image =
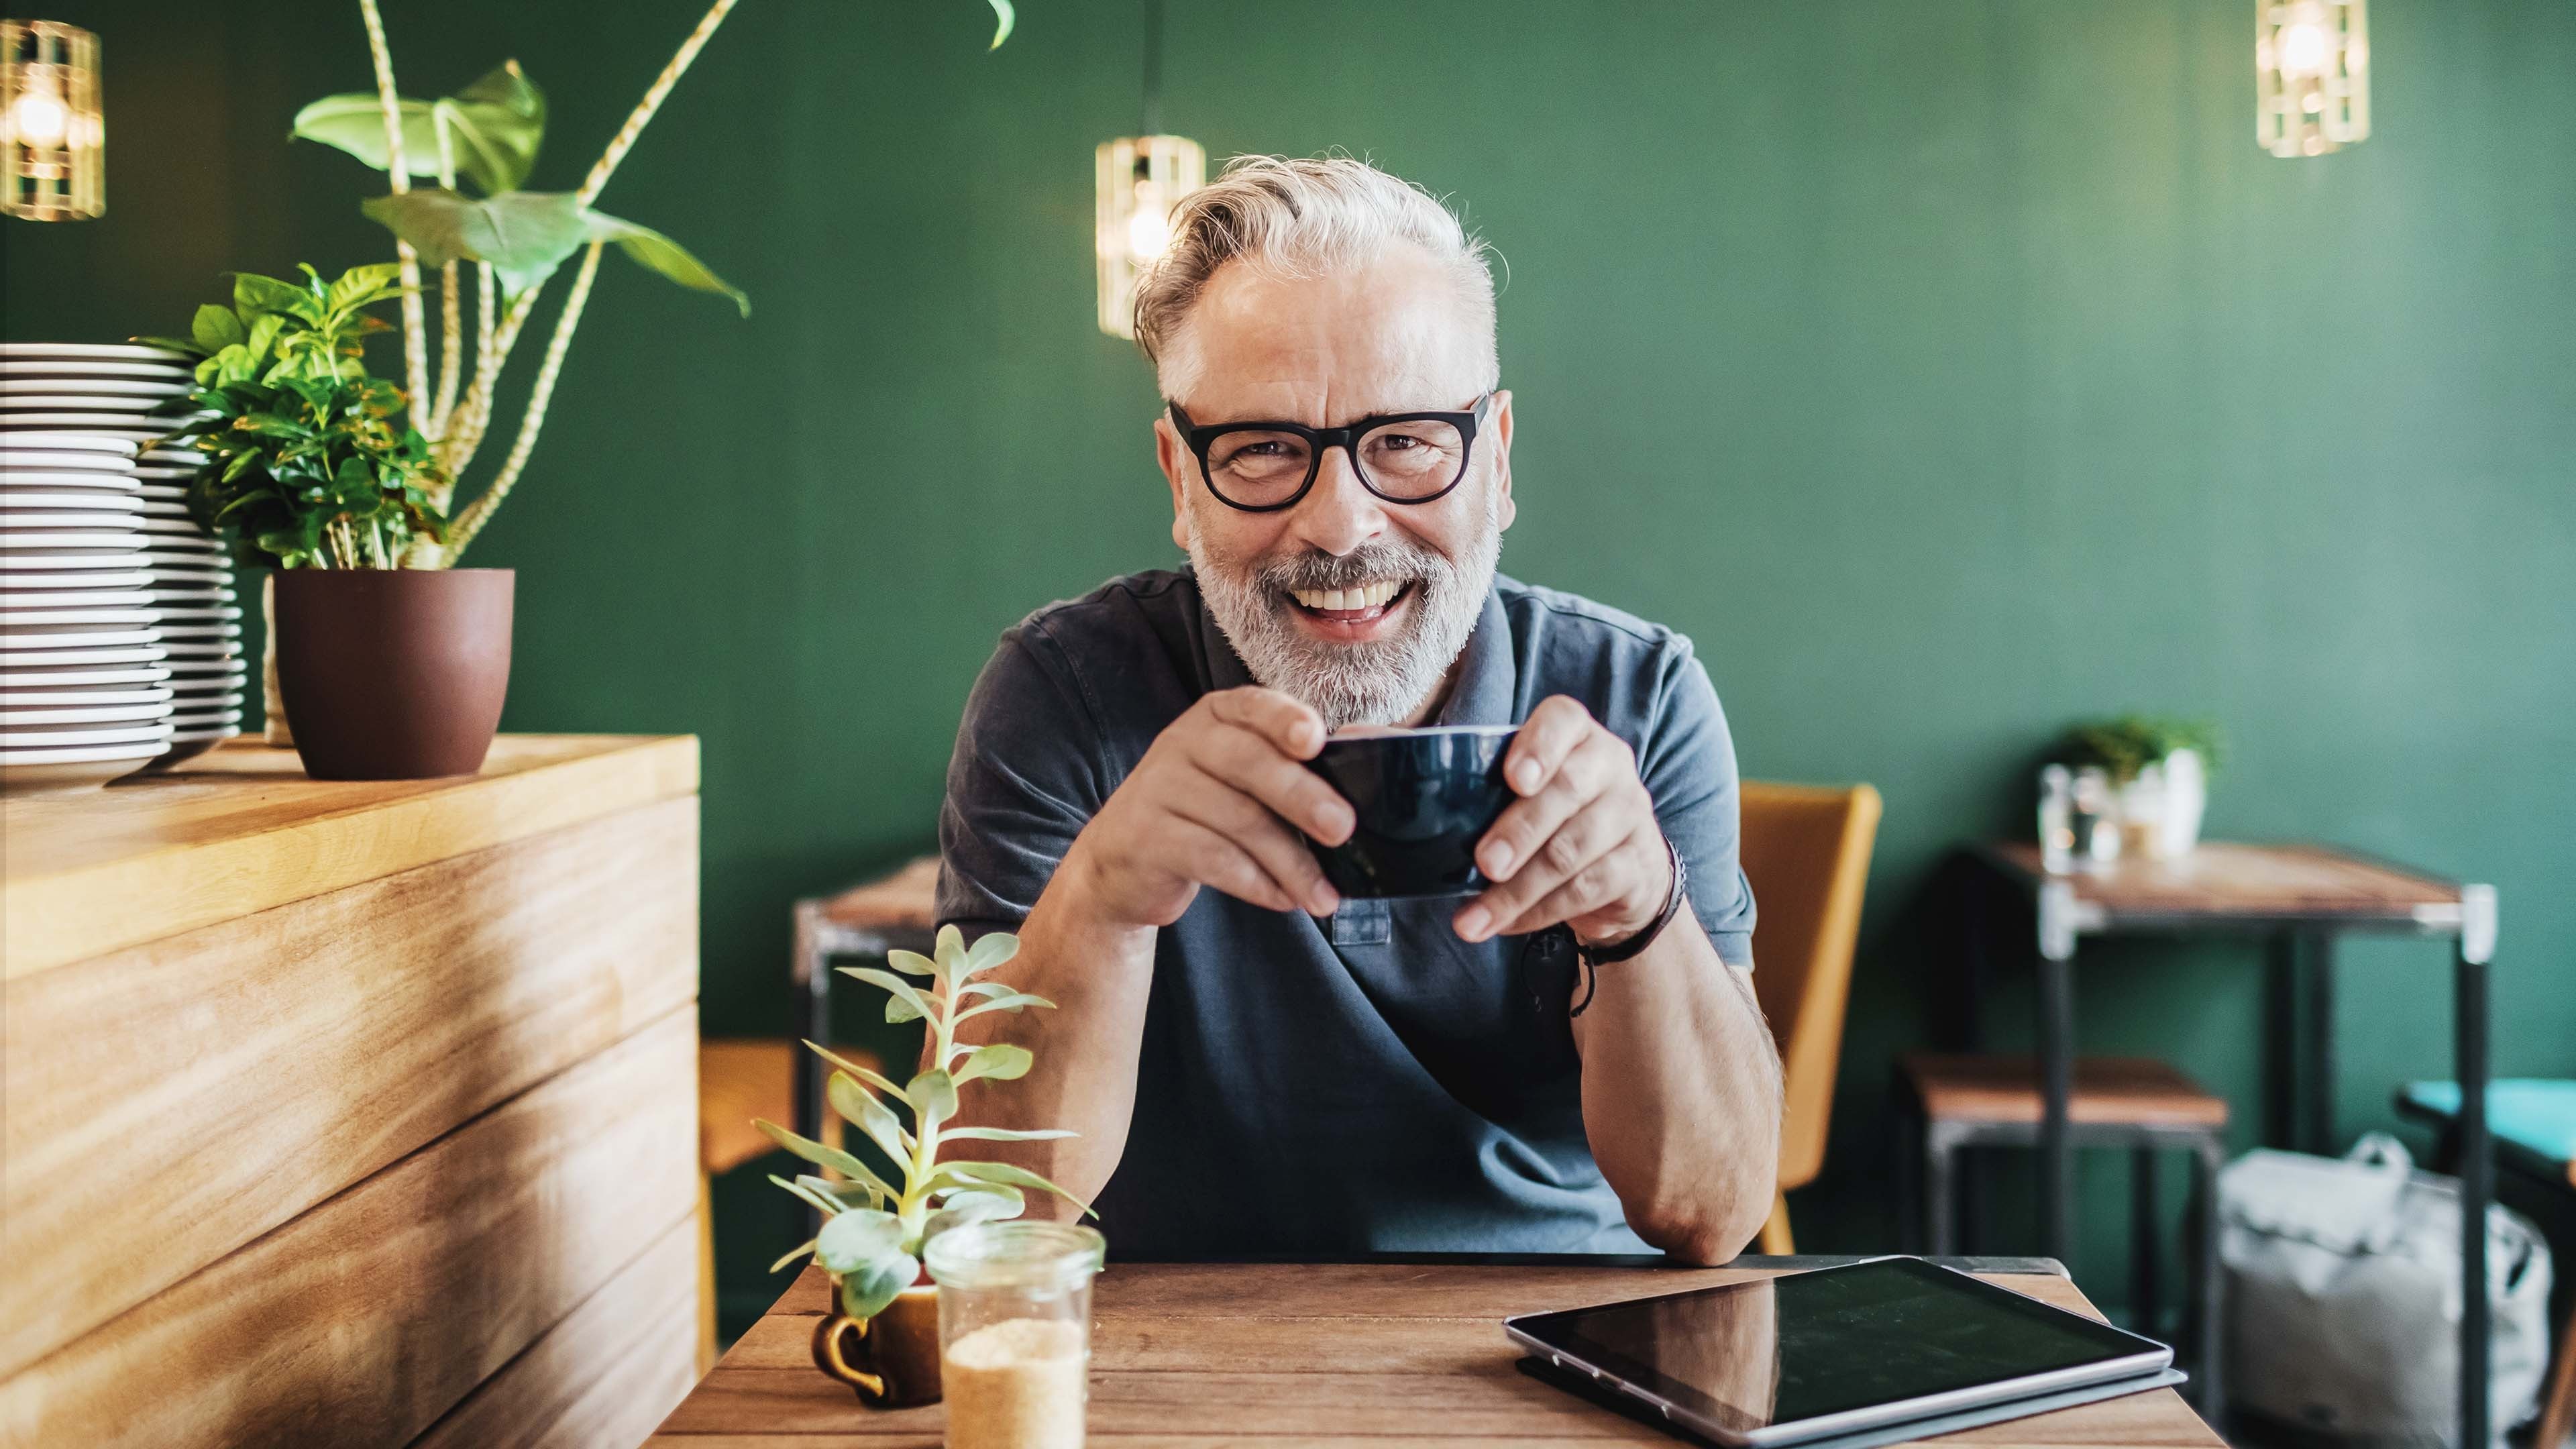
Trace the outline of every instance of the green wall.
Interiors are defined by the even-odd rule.
[[[1171,7],[1166,120],[1216,154],[1346,148],[1460,198],[1509,263],[1502,345],[1521,420],[1507,569],[1672,623],[1696,637],[1756,777],[1877,783],[1887,797],[1829,1175],[1797,1203],[1806,1247],[1884,1244],[1879,1124],[1892,1052],[1926,1040],[1955,994],[1933,949],[1932,867],[1962,837],[2021,828],[2031,752],[2069,716],[2129,707],[2214,713],[2235,745],[2211,807],[2216,834],[2338,840],[2500,887],[2499,1070],[2576,1070],[2576,292],[2576,9],[2550,0],[2374,6],[2376,137],[2342,155],[2291,164],[2254,148],[2247,6],[2234,0],[1670,5],[1194,3]],[[752,1],[714,41],[601,203],[678,236],[755,298],[751,320],[610,259],[531,472],[476,558],[522,571],[510,729],[693,731],[705,741],[705,1020],[711,1033],[783,1030],[789,900],[851,881],[928,845],[955,713],[995,634],[1033,606],[1173,557],[1146,434],[1155,399],[1143,364],[1091,324],[1090,148],[1138,123],[1136,7],[1029,0],[1011,44],[988,56],[981,5]],[[103,32],[112,119],[110,214],[88,226],[5,226],[8,337],[98,339],[175,328],[225,271],[372,260],[383,241],[354,211],[370,177],[340,155],[283,141],[302,100],[369,83],[354,4],[56,3],[48,11]],[[695,15],[696,0],[594,5],[387,2],[407,91],[451,90],[509,54],[552,92],[557,123],[536,184],[569,188]],[[2164,1053],[2229,1092],[2254,1137],[2262,992],[2253,951],[2133,949],[2088,955],[2080,1013],[2087,1047]],[[2382,1125],[2393,1082],[2447,1069],[2447,979],[2439,946],[2378,941],[2343,955],[2341,1126]],[[2087,1281],[2118,1297],[2121,1172],[2087,1166]],[[728,1195],[729,1267],[766,1260],[793,1226],[760,1195]],[[2023,1019],[2027,974],[2010,970],[1996,1010]],[[756,1266],[727,1280],[737,1304],[762,1297]]]

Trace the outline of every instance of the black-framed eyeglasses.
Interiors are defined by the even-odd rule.
[[[1490,414],[1495,394],[1487,392],[1467,411],[1424,411],[1366,417],[1341,428],[1319,429],[1287,421],[1250,421],[1198,426],[1177,402],[1169,403],[1169,417],[1199,462],[1208,490],[1222,502],[1241,511],[1266,512],[1290,508],[1305,496],[1319,475],[1322,456],[1337,445],[1349,453],[1359,480],[1374,495],[1392,504],[1413,505],[1431,502],[1449,493],[1464,478],[1480,423]]]

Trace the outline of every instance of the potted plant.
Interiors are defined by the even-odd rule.
[[[303,284],[244,273],[235,279],[233,306],[201,306],[188,338],[157,341],[200,357],[188,402],[193,414],[172,435],[200,447],[206,458],[186,489],[190,512],[246,565],[271,567],[271,639],[281,693],[306,728],[297,745],[310,775],[330,779],[417,778],[477,770],[498,723],[507,681],[512,597],[508,571],[421,572],[397,567],[416,543],[441,537],[445,523],[433,500],[445,478],[395,384],[368,374],[364,340],[390,328],[369,310],[400,295],[393,264],[359,267],[328,283],[307,265]]]
[[[2058,761],[2075,768],[2101,768],[2114,785],[2124,844],[2156,860],[2184,856],[2196,847],[2205,810],[2207,778],[2217,768],[2220,743],[2215,725],[2205,720],[2125,715],[2071,726],[2058,751]]]
[[[901,1182],[890,1182],[851,1153],[797,1135],[765,1119],[754,1124],[782,1147],[838,1175],[770,1179],[824,1216],[818,1235],[774,1263],[773,1272],[810,1255],[830,1274],[835,1298],[812,1343],[817,1367],[853,1385],[864,1403],[892,1408],[940,1398],[936,1290],[922,1280],[921,1249],[931,1237],[956,1226],[1015,1217],[1025,1209],[1025,1188],[1079,1202],[1047,1179],[1013,1163],[941,1160],[942,1147],[958,1141],[1022,1142],[1072,1137],[1071,1131],[955,1126],[960,1089],[973,1081],[1019,1079],[1033,1063],[1028,1049],[1011,1044],[969,1045],[956,1041],[957,1026],[979,1015],[1054,1005],[1043,998],[976,977],[1012,959],[1020,943],[1011,933],[986,934],[968,948],[956,926],[939,931],[934,958],[897,950],[887,958],[894,970],[842,967],[843,972],[886,990],[888,1023],[924,1020],[929,1034],[928,1066],[903,1084],[808,1041],[807,1045],[837,1069],[827,1083],[831,1108],[885,1153]],[[928,977],[926,988],[904,977]]]

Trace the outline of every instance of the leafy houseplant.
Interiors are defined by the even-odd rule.
[[[444,527],[429,498],[443,480],[422,435],[404,420],[404,400],[394,383],[368,376],[362,341],[390,327],[366,309],[399,296],[393,264],[355,268],[328,284],[307,265],[305,286],[248,273],[236,276],[232,308],[209,303],[198,310],[190,338],[152,341],[200,357],[188,402],[195,412],[172,436],[199,445],[208,459],[188,487],[188,504],[199,523],[229,543],[243,564],[340,569],[393,567],[416,538],[437,539]]]
[[[842,967],[843,972],[886,990],[888,1023],[924,1020],[929,1032],[928,1066],[903,1084],[808,1041],[807,1045],[836,1068],[827,1086],[830,1106],[892,1160],[899,1183],[890,1182],[853,1154],[800,1136],[764,1118],[754,1125],[785,1149],[838,1175],[770,1179],[824,1215],[818,1235],[780,1258],[773,1272],[810,1254],[834,1280],[840,1316],[865,1323],[883,1313],[917,1282],[923,1243],[949,1228],[1014,1217],[1026,1208],[1025,1188],[1050,1193],[1089,1209],[1046,1178],[1011,1163],[942,1160],[942,1147],[961,1141],[1021,1142],[1069,1138],[1073,1132],[954,1125],[961,1088],[974,1081],[1019,1079],[1033,1064],[1030,1051],[1014,1044],[960,1044],[956,1028],[978,1015],[1053,1006],[1051,1001],[978,976],[1012,959],[1020,943],[1011,933],[986,934],[969,948],[955,926],[940,930],[932,959],[905,950],[889,953],[891,970]],[[879,1345],[879,1357],[907,1357],[935,1375],[937,1321],[915,1314],[877,1331],[930,1335],[926,1353]],[[823,1343],[840,1324],[827,1322],[817,1340],[817,1363],[824,1363]],[[905,977],[928,977],[926,988]]]

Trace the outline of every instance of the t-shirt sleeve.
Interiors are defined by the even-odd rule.
[[[938,920],[975,932],[1019,929],[1075,837],[1105,797],[1098,728],[1057,646],[1032,624],[1007,632],[970,693],[948,770],[939,830],[942,862],[937,901]]]
[[[1656,710],[1640,753],[1639,767],[1664,832],[1688,866],[1688,894],[1694,912],[1722,958],[1735,966],[1751,968],[1755,902],[1740,863],[1740,787],[1730,733],[1712,684],[1686,640],[1679,640],[1665,656]]]

